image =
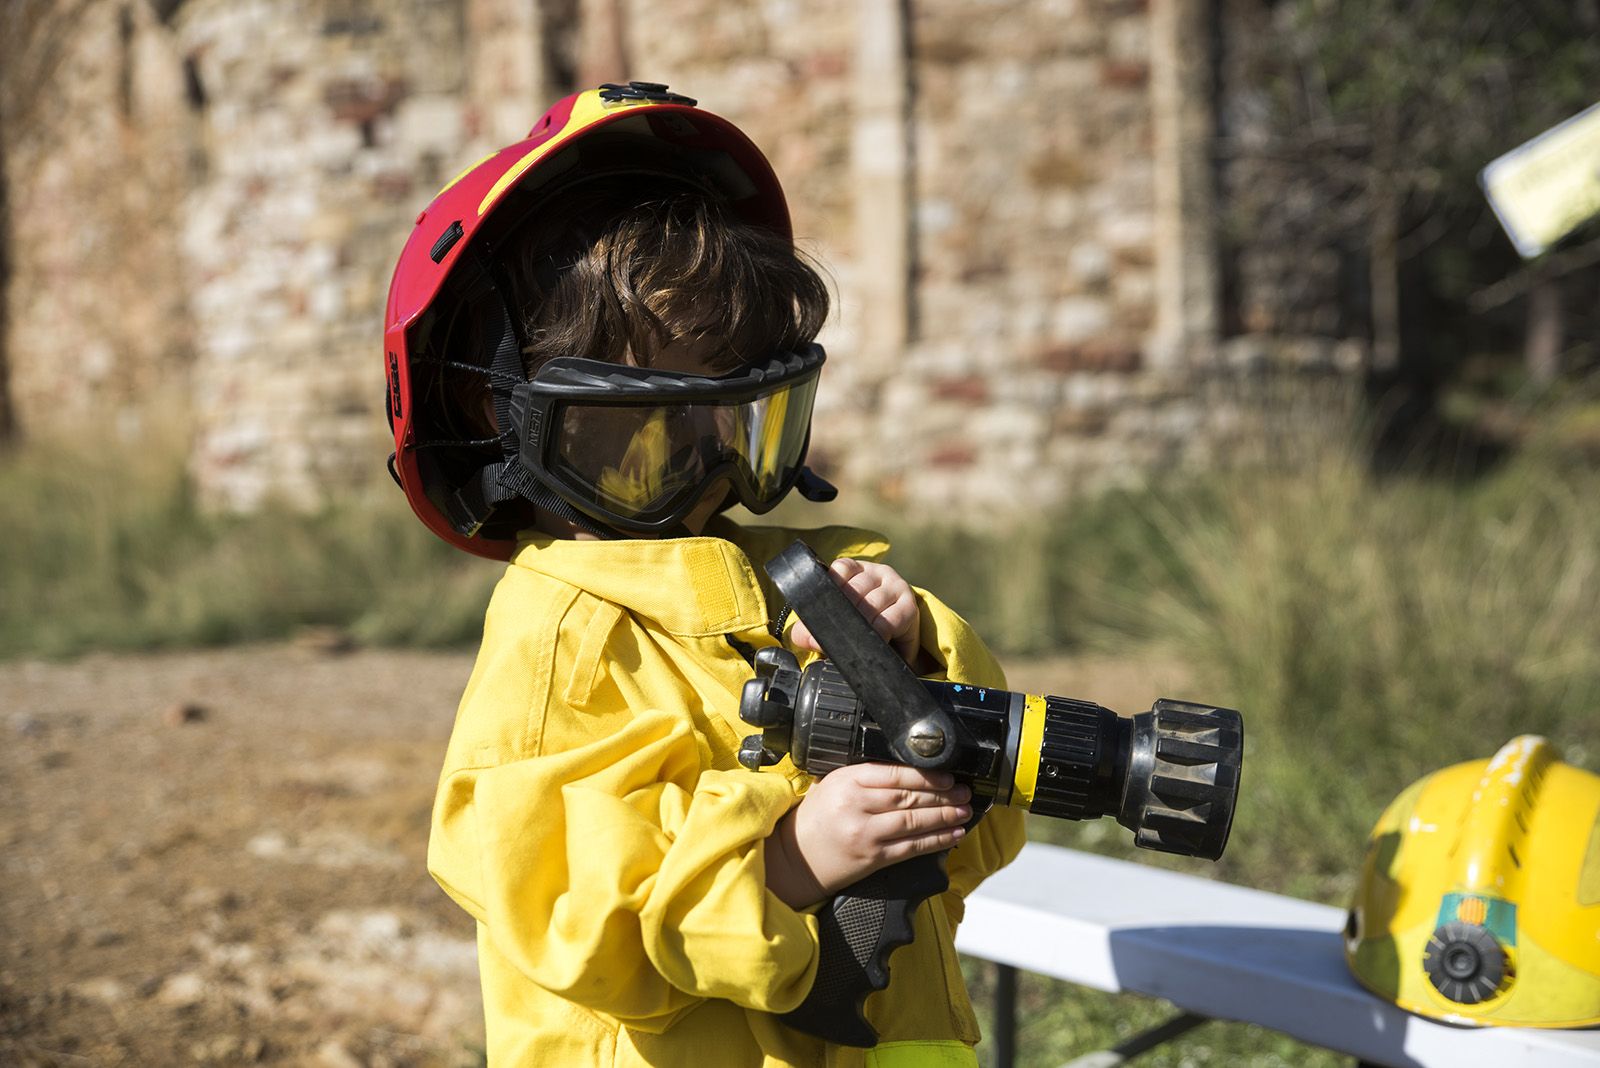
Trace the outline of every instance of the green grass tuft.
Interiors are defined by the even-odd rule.
[[[215,514],[202,509],[186,476],[178,441],[96,450],[40,444],[0,458],[0,656],[64,657],[96,649],[137,650],[281,638],[313,625],[345,628],[359,639],[374,642],[438,646],[471,643],[481,631],[484,604],[500,568],[454,551],[417,524],[393,487],[375,487],[308,513],[276,501],[245,517]]]

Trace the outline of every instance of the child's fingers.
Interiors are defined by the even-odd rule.
[[[862,802],[863,810],[871,814],[895,812],[921,808],[956,807],[967,804],[971,798],[971,789],[967,785],[958,783],[948,789],[933,790],[906,788],[875,789],[866,791]]]
[[[841,557],[829,571],[833,580],[854,603],[859,603],[863,596],[879,588],[896,583],[904,585],[903,580],[899,580],[897,573],[884,565]]]
[[[835,582],[843,588],[851,579],[863,573],[866,569],[866,564],[862,561],[847,557],[838,557],[829,567],[829,571]]]
[[[966,830],[961,826],[949,828],[913,837],[902,838],[888,843],[882,848],[881,853],[885,866],[918,856],[950,849],[956,845],[965,836]]]
[[[819,652],[823,651],[819,643],[804,624],[797,621],[789,633],[789,640],[797,648]],[[879,615],[875,615],[868,617],[864,617],[876,633],[886,641],[893,641],[897,633],[896,626]]]
[[[860,607],[870,594],[886,586],[891,576],[897,577],[892,570],[882,565],[845,558],[839,558],[830,569],[830,576],[854,606]]]
[[[860,608],[864,591],[851,583],[867,585],[865,564],[852,558],[840,557],[829,568],[829,575],[854,606]],[[802,618],[797,617],[795,623],[789,633],[789,639],[798,648],[819,652],[823,651]]]
[[[886,586],[879,586],[866,593],[856,606],[863,616],[881,636],[889,641],[905,631],[917,611],[915,603],[908,590],[903,593]]]
[[[955,784],[954,776],[950,772],[939,770],[923,770],[904,765],[876,762],[867,762],[845,766],[832,773],[846,780],[853,780],[856,785],[872,789],[906,789],[928,791],[950,790]]]
[[[907,838],[918,838],[941,833],[965,824],[971,817],[970,809],[964,806],[941,806],[932,808],[920,808],[873,815],[867,821],[867,833],[884,847]]]
[[[811,634],[803,621],[797,619],[789,633],[789,638],[792,644],[798,648],[821,652],[820,645]]]
[[[914,655],[916,643],[916,626],[920,611],[910,586],[893,568],[879,563],[840,557],[829,566],[830,577],[879,636],[893,645],[898,653],[910,663]],[[789,635],[790,641],[799,649],[826,652],[802,620],[797,620]]]
[[[873,616],[881,613],[899,600],[899,593],[888,586],[875,585],[865,588],[855,589],[848,591],[853,598],[854,606],[865,616]]]

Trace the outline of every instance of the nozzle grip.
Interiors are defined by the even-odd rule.
[[[786,1025],[837,1044],[869,1048],[879,1041],[875,1029],[867,1022],[863,1009],[866,996],[889,985],[888,957],[894,949],[913,941],[913,914],[924,900],[949,888],[943,853],[918,856],[880,870],[845,889],[827,902],[818,914],[820,949],[816,976],[810,992],[798,1008],[778,1017]]]
[[[880,727],[899,762],[922,769],[941,769],[954,763],[959,754],[958,725],[931,697],[907,664],[878,635],[834,583],[826,568],[804,541],[797,540],[766,564],[764,568],[813,634],[823,650],[861,700],[866,711]],[[914,730],[920,735],[922,752],[913,749],[909,740]]]

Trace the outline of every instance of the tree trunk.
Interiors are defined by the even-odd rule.
[[[1373,346],[1372,355],[1373,371],[1390,372],[1398,367],[1400,355],[1401,323],[1399,265],[1399,243],[1401,200],[1395,173],[1398,155],[1397,119],[1392,110],[1385,109],[1379,113],[1374,129],[1371,222],[1369,253],[1369,281]]]
[[[1392,371],[1398,366],[1400,346],[1400,315],[1398,245],[1399,220],[1394,197],[1388,188],[1379,191],[1374,213],[1370,252],[1370,292],[1373,344],[1373,369],[1379,371]]]
[[[1550,385],[1559,377],[1561,370],[1561,354],[1564,343],[1564,307],[1562,289],[1559,279],[1545,277],[1535,284],[1529,294],[1524,353],[1527,370],[1532,381],[1542,386]]]

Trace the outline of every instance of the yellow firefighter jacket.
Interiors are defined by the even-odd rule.
[[[738,526],[719,516],[701,538],[575,542],[538,537],[522,543],[489,605],[481,650],[458,712],[434,808],[428,868],[445,891],[477,920],[489,1066],[968,1066],[979,1034],[951,941],[967,892],[1017,853],[1024,839],[1020,812],[996,808],[948,856],[951,890],[918,909],[913,943],[894,952],[890,986],[867,1001],[867,1015],[884,1040],[875,1053],[834,1046],[784,1026],[772,1014],[797,1007],[812,983],[818,955],[815,918],[786,906],[765,889],[763,842],[810,781],[787,762],[755,774],[737,765],[739,694],[752,669],[730,638],[753,648],[775,644],[767,625],[781,603],[759,566],[791,542],[797,532]],[[964,621],[920,589],[921,642],[953,679],[1001,687],[1000,668]],[[835,526],[803,535],[822,558],[882,556],[888,546],[874,535]]]

